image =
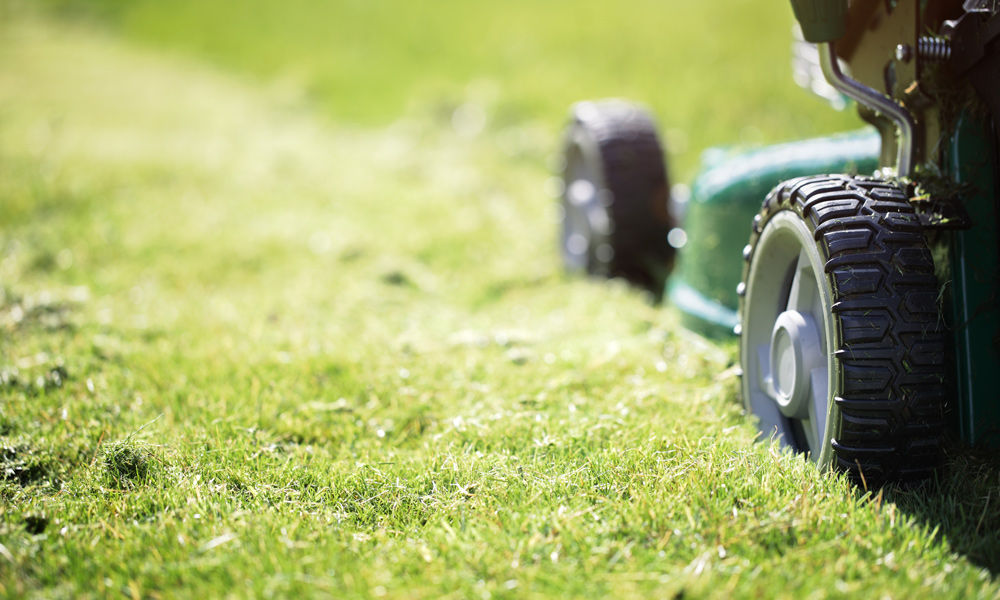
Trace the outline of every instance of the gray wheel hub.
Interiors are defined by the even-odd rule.
[[[812,401],[810,381],[812,370],[823,366],[823,355],[815,322],[811,316],[794,310],[789,310],[780,314],[775,323],[771,338],[769,363],[771,367],[769,395],[774,399],[783,415],[789,418],[805,419],[809,417],[809,406]]]

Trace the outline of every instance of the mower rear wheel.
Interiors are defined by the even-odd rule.
[[[651,116],[641,108],[622,101],[580,102],[572,108],[573,120],[566,134],[561,246],[563,261],[567,269],[604,277],[622,277],[657,294],[661,292],[666,277],[672,267],[675,251],[668,241],[668,235],[673,226],[668,210],[669,188],[663,149]]]
[[[750,243],[743,253],[746,260],[740,293],[742,390],[745,407],[758,418],[761,432],[798,451],[807,453],[823,468],[834,466],[868,482],[926,477],[939,463],[945,396],[944,338],[941,331],[933,262],[920,224],[904,192],[893,183],[845,176],[800,178],[780,185],[768,196],[754,222]]]

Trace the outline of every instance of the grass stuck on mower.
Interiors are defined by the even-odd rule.
[[[997,117],[1000,113],[1000,52],[993,43],[1000,34],[1000,3],[983,0],[860,2],[841,0],[792,0],[802,37],[797,43],[796,80],[842,107],[852,99],[868,127],[856,132],[744,151],[709,153],[686,198],[671,197],[664,150],[651,115],[644,108],[618,100],[575,104],[566,138],[561,252],[567,269],[603,277],[622,277],[677,306],[686,326],[706,334],[739,336],[742,402],[758,421],[762,434],[812,458],[822,468],[836,468],[867,482],[927,478],[942,462],[942,439],[946,434],[969,444],[997,445],[1000,428],[998,285]]]

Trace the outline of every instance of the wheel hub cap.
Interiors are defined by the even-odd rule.
[[[770,356],[771,374],[770,391],[782,414],[788,418],[801,419],[809,418],[808,410],[811,400],[810,378],[811,370],[823,365],[823,357],[818,330],[812,316],[794,310],[788,310],[778,316],[771,334]]]

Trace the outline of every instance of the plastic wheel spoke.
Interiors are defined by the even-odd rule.
[[[804,249],[800,252],[795,268],[787,305],[787,309],[813,315],[813,308],[817,298],[817,284],[808,255]]]

